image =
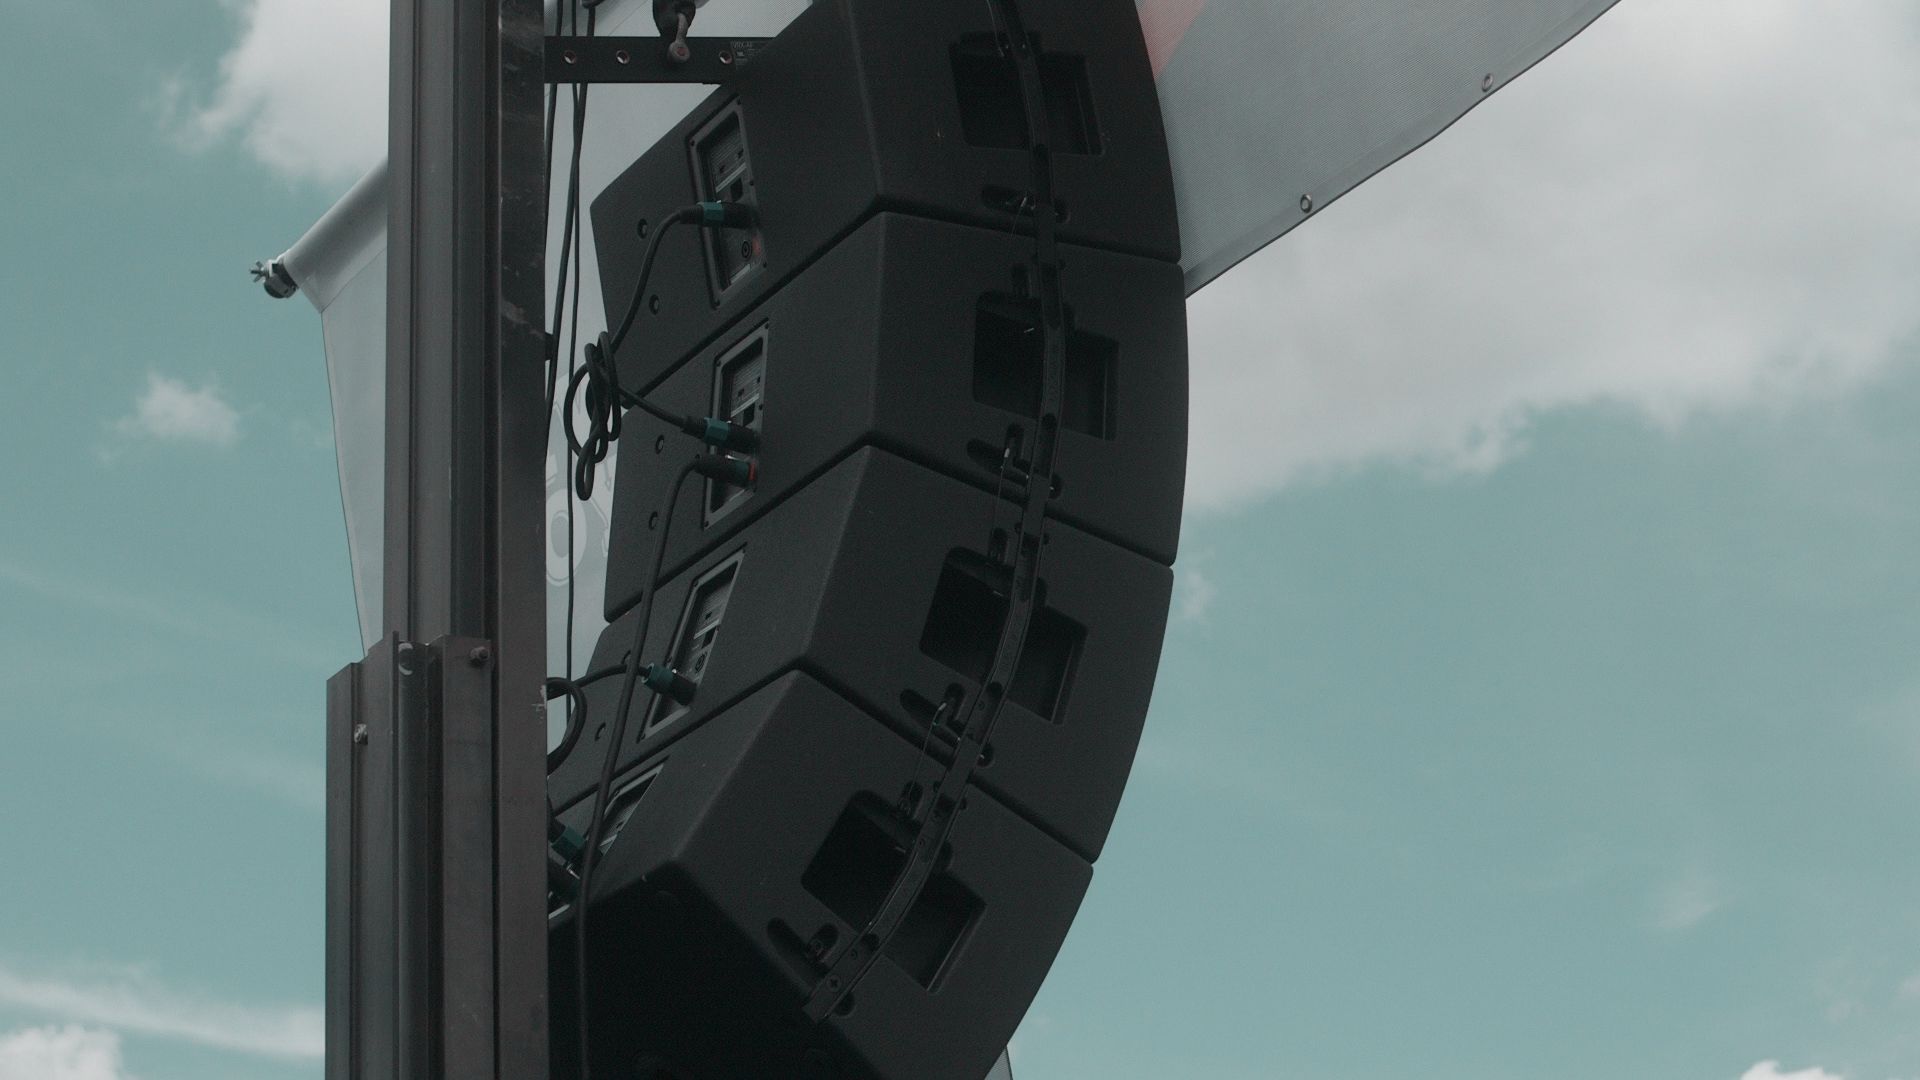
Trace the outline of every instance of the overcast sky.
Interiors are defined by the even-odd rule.
[[[1625,0],[1592,30],[1440,138],[1197,296],[1191,306],[1196,426],[1175,620],[1137,773],[1079,923],[1015,1046],[1020,1080],[1101,1078],[1903,1080],[1920,1074],[1920,487],[1920,9],[1899,0]],[[321,682],[358,653],[316,320],[305,306],[267,302],[242,271],[291,240],[384,151],[384,0],[232,0],[66,6],[1,0],[0,63],[35,95],[3,117],[0,348],[11,385],[0,396],[0,670],[8,687],[0,768],[0,1080],[272,1080],[320,1076]]]

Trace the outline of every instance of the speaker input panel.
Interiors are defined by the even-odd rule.
[[[701,199],[758,207],[752,161],[748,148],[741,107],[737,102],[720,113],[692,139],[693,166]],[[705,231],[709,275],[715,305],[765,263],[764,241],[759,229],[719,229]]]
[[[681,675],[697,685],[702,681],[712,660],[718,637],[744,558],[742,550],[697,580],[676,632],[671,666]],[[691,704],[680,704],[662,694],[655,697],[642,739],[676,721],[689,710]]]
[[[769,333],[766,324],[715,361],[712,403],[712,415],[758,433],[763,433]],[[715,480],[707,480],[703,514],[704,523],[710,525],[750,497],[751,489]]]

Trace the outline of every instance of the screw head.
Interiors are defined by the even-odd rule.
[[[632,58],[630,52],[624,49],[620,49],[615,52],[615,59],[617,63],[624,66],[630,64]]]
[[[734,61],[734,54],[732,50],[723,48],[719,54],[719,61],[724,65],[731,65]]]
[[[1481,88],[1482,92],[1490,92],[1494,84],[1494,76],[1490,73],[1484,76],[1481,83]]]
[[[1300,208],[1303,213],[1311,213],[1314,206],[1312,195],[1302,195],[1300,199]]]
[[[370,737],[369,731],[367,725],[363,723],[355,726],[352,736],[353,742],[357,745],[364,745],[368,744]]]
[[[485,666],[491,660],[491,651],[488,646],[482,645],[472,648],[468,655],[468,660],[471,665],[477,667]]]

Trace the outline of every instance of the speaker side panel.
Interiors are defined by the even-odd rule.
[[[994,536],[1011,522],[1012,507],[985,492],[871,447],[855,454],[663,586],[652,610],[641,656],[669,659],[700,683],[689,708],[636,704],[623,761],[640,761],[784,671],[804,669],[944,759],[953,733],[932,723],[942,701],[967,695],[985,672],[1006,596]],[[1170,569],[1060,523],[1048,523],[1043,606],[977,782],[1088,859],[1097,857],[1121,798],[1150,700],[1171,591]],[[551,779],[556,803],[569,804],[589,791],[605,744],[599,727],[614,712],[618,679],[594,687],[588,732],[577,752]],[[596,663],[617,662],[631,639],[638,609],[607,628]],[[725,618],[703,642],[700,615],[725,579]]]
[[[1091,867],[981,791],[969,790],[939,871],[895,940],[847,1004],[818,1028],[800,1022],[799,1006],[821,973],[820,950],[860,932],[874,913],[909,838],[891,808],[905,786],[928,775],[918,747],[810,677],[793,672],[750,695],[633,770],[649,784],[600,866],[589,925],[596,1070],[626,1076],[640,1060],[707,1080],[780,1076],[978,1080],[991,1066],[1041,985],[1091,878]],[[569,955],[570,922],[556,920],[556,955]],[[563,969],[556,978],[556,1001],[571,998]]]
[[[722,416],[758,430],[760,477],[751,491],[725,489],[714,481],[689,486],[672,514],[666,567],[675,570],[736,532],[858,446],[876,444],[986,490],[1017,495],[1034,439],[1041,362],[1026,274],[1030,244],[1018,237],[901,215],[882,213],[664,381],[649,397],[670,412]],[[1184,300],[1177,266],[1092,249],[1067,248],[1062,282],[1071,319],[1068,407],[1056,467],[1055,513],[1064,521],[1170,566],[1176,554],[1185,477],[1187,368]],[[684,436],[638,409],[625,418],[606,598],[609,619],[636,603],[654,563],[671,473],[652,464],[684,449]]]

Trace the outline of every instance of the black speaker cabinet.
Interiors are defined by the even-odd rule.
[[[892,809],[905,787],[932,774],[918,746],[808,675],[794,671],[760,687],[637,764],[622,777],[588,920],[593,1076],[641,1080],[979,1080],[987,1075],[1044,979],[1088,884],[1090,866],[981,790],[969,789],[934,878],[872,971],[837,1011],[817,1026],[803,1021],[800,1006],[824,970],[816,957],[834,942],[862,932],[881,902],[910,840]],[[553,919],[554,1030],[570,1031],[573,1017],[571,912],[562,908]],[[575,1076],[573,1039],[555,1038],[555,1076]],[[564,818],[583,829],[584,805]]]
[[[751,490],[708,481],[689,485],[672,515],[666,566],[672,570],[703,554],[860,445],[876,445],[987,490],[1013,495],[1036,437],[1041,360],[1028,274],[1030,239],[888,212],[874,217],[712,344],[688,360],[648,396],[675,413],[721,416],[760,432],[760,477]],[[1070,319],[1068,393],[1050,511],[1069,524],[1170,566],[1177,550],[1186,458],[1187,384],[1184,289],[1177,266],[1088,248],[1065,248],[1063,282]],[[637,602],[653,566],[674,462],[684,455],[686,439],[637,408],[626,413],[620,450],[606,596],[609,619]]]
[[[655,754],[770,679],[795,669],[811,674],[944,759],[953,737],[944,724],[929,728],[942,703],[970,691],[987,669],[1006,604],[1004,552],[994,550],[995,529],[1010,524],[1012,508],[989,493],[871,447],[857,452],[665,584],[653,604],[641,660],[666,660],[700,685],[690,707],[663,701],[631,715],[623,765]],[[1124,788],[1151,696],[1168,608],[1171,570],[1064,524],[1048,523],[1041,579],[1043,604],[977,778],[981,786],[1090,861],[1098,856]],[[550,780],[555,802],[567,806],[590,792],[606,750],[619,679],[593,686],[588,725],[578,749]],[[606,629],[593,665],[619,664],[629,649],[639,608]]]
[[[592,214],[608,317],[617,321],[633,299],[646,237],[667,213],[693,202],[718,199],[751,204],[761,216],[756,229],[707,233],[683,226],[665,239],[641,303],[634,333],[618,357],[625,386],[648,389],[683,359],[878,211],[892,209],[1009,232],[1031,232],[1032,154],[1016,65],[1001,49],[1001,32],[987,3],[818,0],[745,67],[736,85],[717,93],[653,148],[633,147],[638,160],[594,201]],[[1039,49],[1062,241],[1176,262],[1180,252],[1170,167],[1146,46],[1133,0],[1025,0],[1019,10]]]
[[[759,432],[751,485],[692,479],[669,507],[669,484],[704,448],[638,409],[627,412],[618,456],[603,633],[591,667],[664,663],[694,687],[684,702],[638,693],[620,746],[611,743],[623,678],[594,682],[578,746],[548,779],[561,820],[584,833],[604,762],[616,768],[592,898],[554,911],[554,1073],[574,1076],[572,930],[585,918],[594,1075],[652,1080],[981,1080],[1036,994],[1078,908],[1126,785],[1153,689],[1168,612],[1184,484],[1187,419],[1185,308],[1171,172],[1156,92],[1134,0],[818,0],[665,138],[636,159],[591,207],[607,311],[617,323],[632,303],[637,320],[617,359],[623,386],[673,414],[720,417]],[[898,808],[945,777],[962,745],[977,756],[932,877],[865,977],[817,1024],[801,1008],[835,956],[859,941],[903,869],[913,829]],[[754,207],[748,228],[658,230],[674,210],[713,199]],[[967,702],[1005,695],[984,745],[958,737]],[[1025,634],[1018,663],[995,674],[994,652],[1010,626]],[[1042,423],[1058,436],[1051,461],[1037,466]],[[642,252],[656,240],[659,258],[641,288]],[[1036,153],[1033,118],[1044,114],[1046,154]]]

